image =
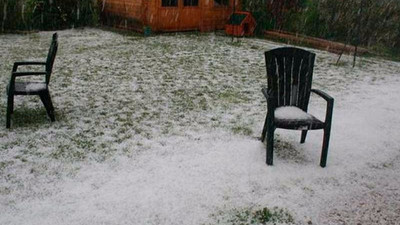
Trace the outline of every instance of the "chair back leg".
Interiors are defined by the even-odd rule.
[[[54,110],[54,109],[49,92],[47,91],[45,92],[44,92],[39,95],[42,102],[43,103],[47,113],[53,123],[55,121]]]
[[[320,164],[321,167],[325,167],[327,162],[328,149],[329,145],[330,135],[331,128],[330,123],[324,130],[323,142],[322,147],[321,157]]]

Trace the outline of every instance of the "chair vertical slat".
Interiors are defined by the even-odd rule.
[[[276,58],[278,66],[278,89],[277,93],[278,101],[278,105],[285,105],[285,89],[284,80],[285,76],[284,63],[284,57],[279,57],[281,56],[277,57]]]
[[[307,85],[308,81],[307,82],[308,76],[308,59],[303,59],[303,60],[300,67],[299,76],[300,85],[299,88],[299,103],[298,107],[306,111],[307,107],[305,104],[307,102],[306,100],[307,96],[307,92],[309,92]]]
[[[285,105],[291,105],[292,87],[292,79],[293,61],[293,57],[285,57],[285,79]]]
[[[307,112],[310,96],[311,92],[313,75],[313,70],[315,58],[315,54],[310,54],[309,56],[308,54],[307,65],[306,63],[307,68],[306,81],[306,86],[304,102],[304,108],[303,110]]]
[[[299,86],[300,88],[299,79],[300,68],[302,61],[302,59],[297,57],[297,58],[295,57],[293,61],[293,66],[292,75],[293,79],[292,86],[292,96],[291,105],[295,106],[299,106]]]
[[[266,68],[268,76],[267,77],[268,84],[269,90],[277,90],[278,88],[277,83],[277,79],[276,72],[277,74],[276,59],[268,52],[265,53]],[[272,95],[273,95],[274,99],[276,99],[276,93],[268,93]]]

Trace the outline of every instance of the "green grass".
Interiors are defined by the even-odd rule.
[[[232,88],[229,88],[219,93],[218,94],[217,98],[222,102],[229,104],[238,104],[238,103],[247,101],[248,99],[246,96],[240,93],[240,90]]]
[[[232,127],[232,130],[234,134],[239,134],[247,136],[251,136],[253,134],[253,130],[252,132],[251,128],[243,126],[236,126]]]
[[[45,108],[41,106],[33,107],[27,107],[23,106],[18,108],[14,108],[14,112],[11,117],[12,119],[12,125],[13,127],[17,127],[34,128],[47,123],[51,123],[50,120],[47,115],[46,112]]]
[[[230,211],[226,212],[220,212],[216,215],[211,216],[216,220],[216,224],[235,225],[255,225],[290,224],[295,224],[294,218],[288,210],[276,207],[270,208],[265,207],[261,208],[252,208],[234,209]]]

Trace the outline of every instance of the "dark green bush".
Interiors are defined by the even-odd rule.
[[[264,30],[272,29],[276,29],[313,36],[346,43],[354,45],[362,45],[370,48],[376,46],[386,50],[400,47],[400,1],[388,0],[348,0],[344,1],[330,0],[243,0],[242,4],[244,10],[252,12],[257,22],[257,27],[256,32],[261,35]],[[397,52],[391,50],[389,52]]]
[[[22,11],[23,5],[21,1],[9,0],[0,0],[0,32],[7,30],[21,29],[25,29],[27,26],[27,18],[25,18]]]
[[[92,25],[96,25],[98,21],[97,2],[96,0],[0,0],[0,10],[1,32],[19,30],[29,30],[33,29],[46,30],[50,30]]]

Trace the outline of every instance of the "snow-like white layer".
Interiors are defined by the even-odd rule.
[[[277,119],[296,120],[305,120],[310,119],[313,117],[299,108],[294,106],[283,106],[275,109],[275,118]]]
[[[56,109],[56,123],[49,123],[43,107],[37,97],[16,98],[12,130],[0,125],[0,224],[203,224],[218,224],[211,215],[230,210],[279,206],[289,210],[301,225],[311,220],[313,224],[395,224],[399,221],[400,201],[400,164],[399,105],[400,64],[375,58],[358,58],[359,67],[351,68],[352,57],[342,57],[343,66],[335,66],[337,55],[313,50],[317,53],[313,87],[326,91],[335,98],[335,105],[327,168],[319,168],[322,131],[309,131],[305,144],[299,144],[300,132],[276,129],[274,166],[265,165],[265,144],[259,141],[267,107],[259,88],[266,83],[263,52],[279,46],[279,44],[257,39],[240,39],[240,43],[231,44],[231,38],[212,34],[191,34],[163,35],[146,38],[127,36],[95,29],[59,31],[59,49],[51,82],[51,96]],[[5,90],[13,62],[31,58],[45,58],[52,31],[26,35],[0,35],[0,90]],[[326,102],[312,95],[309,112],[318,117],[325,114]],[[5,124],[5,110],[0,110],[0,124]],[[2,106],[6,105],[6,98],[2,98]]]
[[[27,84],[26,87],[26,91],[31,92],[42,90],[46,89],[46,83],[30,82],[32,83]]]

